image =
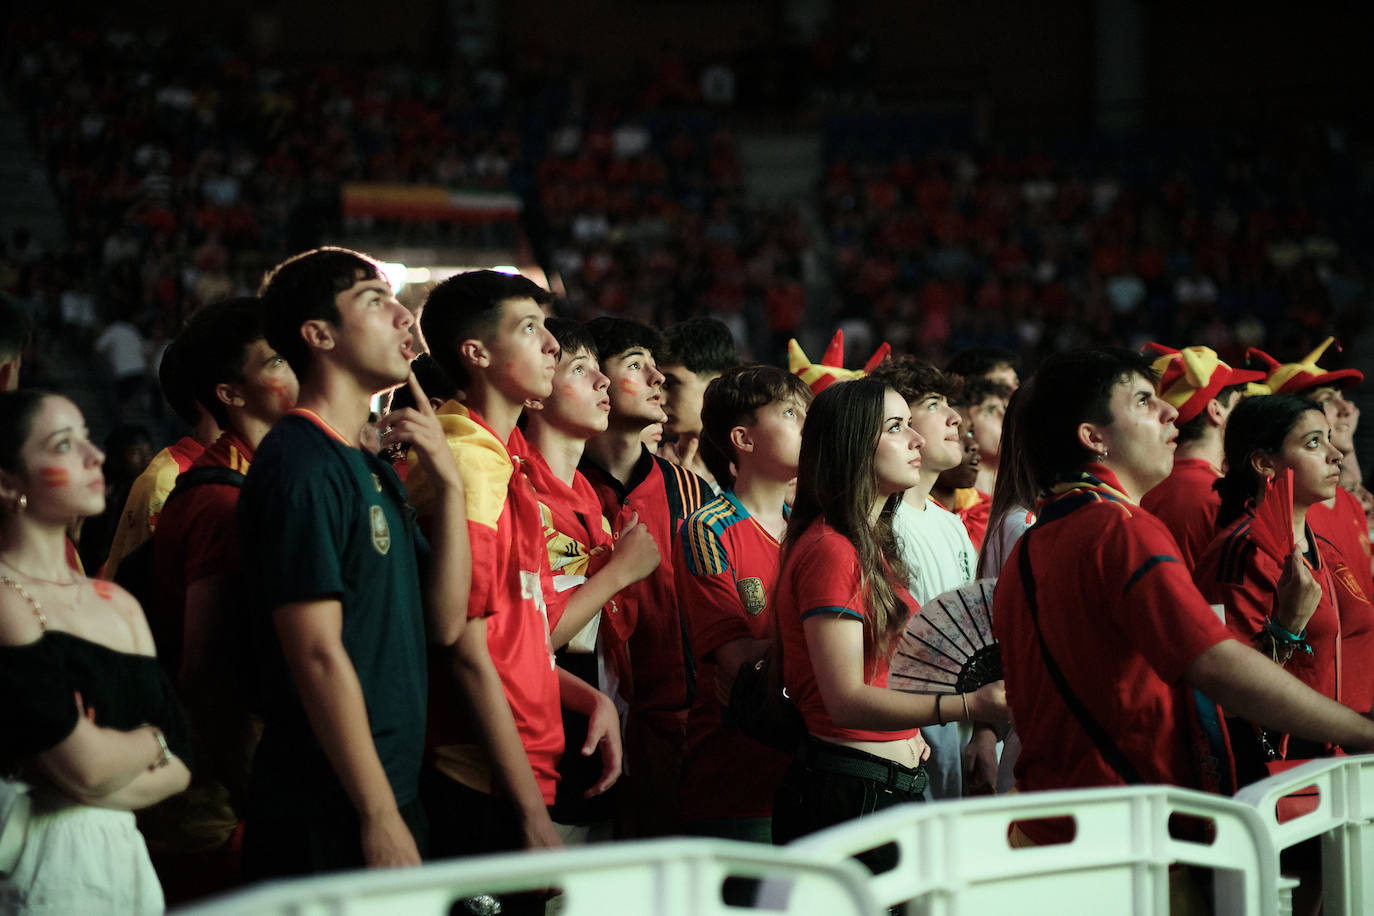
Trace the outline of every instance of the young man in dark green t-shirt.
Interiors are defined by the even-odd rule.
[[[244,845],[244,869],[249,879],[351,868],[419,864],[426,831],[417,788],[426,717],[425,639],[451,645],[463,631],[470,571],[463,485],[433,412],[408,367],[414,355],[413,316],[398,302],[376,262],[346,249],[318,249],[291,258],[270,272],[262,288],[268,342],[291,364],[301,382],[297,406],[262,439],[241,494],[238,517],[246,566],[253,573],[253,614],[264,672],[262,705],[265,727],[251,776]],[[437,506],[422,609],[420,561],[429,550],[414,523],[403,486],[390,466],[359,446],[372,394],[409,381],[417,406],[384,417],[384,443],[406,442],[437,484]]]

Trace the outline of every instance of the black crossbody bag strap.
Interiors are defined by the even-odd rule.
[[[1039,624],[1035,582],[1032,572],[1029,555],[1030,530],[1022,537],[1019,561],[1019,569],[1026,598],[1039,643],[1042,659],[1050,676],[1066,704],[1103,758],[1127,785],[1143,784],[1144,780],[1139,772],[1077,697],[1051,653]]]

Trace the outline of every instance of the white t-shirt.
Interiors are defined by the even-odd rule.
[[[923,512],[902,501],[893,514],[893,525],[901,555],[909,574],[909,589],[918,604],[923,604],[944,592],[963,585],[975,578],[977,555],[961,519],[928,498]]]
[[[904,500],[893,513],[893,525],[901,555],[909,574],[909,590],[918,603],[922,605],[946,591],[964,585],[974,578],[978,557],[961,519],[928,498],[924,510],[915,509]],[[971,736],[972,727],[970,723],[950,722],[942,726],[925,726],[921,733],[933,751],[925,766],[929,780],[926,794],[929,800],[959,799],[962,794],[961,752]]]

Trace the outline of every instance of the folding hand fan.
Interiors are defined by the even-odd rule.
[[[1257,508],[1250,529],[1250,538],[1258,547],[1281,565],[1285,562],[1294,549],[1293,530],[1293,496],[1292,473],[1291,468],[1269,479],[1265,496]]]
[[[910,620],[890,664],[889,687],[906,692],[934,694],[971,692],[986,684],[1002,678],[1002,659],[992,631],[992,608],[995,577],[976,580],[936,596],[921,607],[919,614]]]

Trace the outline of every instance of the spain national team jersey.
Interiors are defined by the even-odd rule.
[[[1221,500],[1213,485],[1220,475],[1210,463],[1201,459],[1177,459],[1171,474],[1142,497],[1140,506],[1157,517],[1174,536],[1178,546],[1180,559],[1191,569],[1195,567],[1200,556],[1217,534],[1216,522]]]
[[[1015,768],[1017,788],[1028,791],[1122,785],[1123,779],[1104,758],[1068,705],[1045,664],[1021,574],[1020,555],[1027,550],[1036,585],[1039,626],[1048,650],[1079,700],[1147,783],[1202,787],[1187,705],[1196,701],[1183,676],[1189,665],[1208,648],[1233,637],[1195,586],[1170,533],[1159,520],[1130,502],[1109,470],[1095,463],[1082,478],[1066,484],[1040,506],[1038,522],[1013,548],[996,586],[994,630],[1002,649],[1008,699],[1023,747]],[[1023,828],[1038,844],[1064,838],[1052,824],[1036,822]]]
[[[464,482],[472,565],[468,618],[486,617],[488,653],[499,676],[530,765],[547,805],[553,803],[557,782],[557,763],[563,749],[561,709],[545,593],[551,580],[537,498],[521,467],[528,459],[528,448],[518,428],[504,444],[478,415],[452,400],[436,411]],[[431,664],[431,699],[428,742],[439,771],[482,792],[493,792],[489,761],[477,735],[461,729],[446,655]],[[412,501],[423,522],[434,510],[438,493],[424,465],[414,460],[407,479]]]
[[[737,639],[772,640],[780,544],[746,509],[731,490],[695,511],[682,525],[679,550],[675,552],[677,592],[698,667],[699,690],[688,717],[688,741],[681,801],[685,819],[750,818],[771,816],[773,794],[791,758],[722,725],[722,707],[713,690],[716,649]]]
[[[624,694],[634,711],[645,717],[663,713],[680,714],[690,706],[697,688],[694,660],[676,594],[671,554],[678,549],[678,530],[683,519],[700,506],[710,487],[696,474],[644,450],[625,484],[585,456],[580,468],[595,489],[603,511],[617,535],[632,514],[647,526],[661,552],[668,554],[652,574],[620,592],[617,602],[628,632],[628,672],[617,671]],[[602,632],[609,650],[609,633]]]
[[[1254,516],[1246,513],[1226,527],[1199,557],[1194,579],[1209,602],[1224,605],[1227,623],[1237,639],[1252,647],[1273,613],[1279,578],[1284,564],[1259,548],[1249,533]],[[1323,551],[1318,540],[1317,565],[1308,564],[1314,578],[1321,587],[1321,598],[1306,627],[1306,639],[1313,652],[1296,652],[1284,666],[1288,673],[1329,698],[1341,701],[1343,691],[1337,677],[1340,623],[1335,601],[1335,588],[1326,559],[1332,548]]]
[[[823,521],[817,519],[797,539],[779,576],[777,613],[783,652],[783,681],[810,733],[817,736],[870,741],[885,741],[909,739],[920,733],[919,727],[888,732],[837,726],[827,712],[815,679],[803,626],[808,617],[823,615],[846,618],[863,627],[865,684],[887,688],[890,652],[880,652],[867,625],[859,559],[852,542]],[[919,612],[918,604],[903,585],[893,583],[894,592],[912,616]]]

